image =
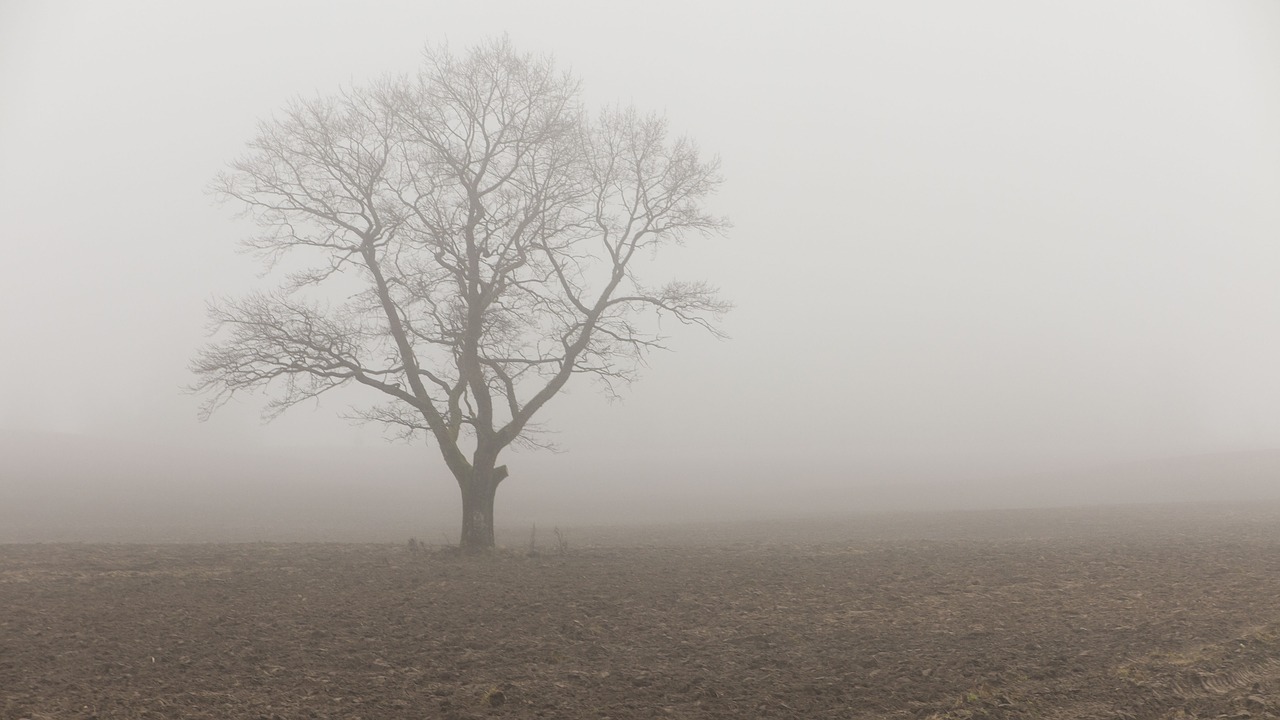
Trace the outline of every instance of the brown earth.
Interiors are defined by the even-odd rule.
[[[327,544],[89,545],[0,545],[0,718],[656,718],[1280,718],[1280,521],[1271,510],[1148,508],[906,516],[752,525],[571,533],[566,548],[547,538],[537,556],[521,548],[469,560],[432,547]]]

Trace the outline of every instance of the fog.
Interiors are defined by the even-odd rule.
[[[200,424],[187,363],[206,338],[205,301],[271,285],[254,259],[236,251],[251,226],[205,192],[209,181],[286,102],[417,69],[424,45],[448,42],[456,51],[505,33],[520,49],[550,54],[583,80],[591,104],[629,103],[666,113],[674,129],[721,158],[725,183],[710,205],[733,221],[731,231],[664,254],[658,270],[715,283],[736,306],[723,323],[728,341],[682,327],[616,403],[577,381],[539,417],[563,452],[516,452],[497,501],[501,529],[910,510],[1280,498],[1280,7],[1271,2],[1027,3],[572,3],[14,3],[0,5],[0,376],[0,539],[392,539],[454,532],[458,488],[428,447],[387,444],[378,428],[352,425],[340,417],[359,393],[337,394],[263,424],[262,397],[243,397]]]

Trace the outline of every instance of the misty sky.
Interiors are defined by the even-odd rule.
[[[738,305],[724,325],[731,341],[681,329],[620,403],[609,403],[582,380],[544,416],[567,454],[536,461],[560,469],[591,459],[727,472],[768,464],[831,468],[864,461],[1072,461],[1280,447],[1280,4],[1261,2],[1001,2],[749,3],[745,2],[59,3],[0,3],[0,396],[0,427],[231,446],[376,445],[381,431],[341,421],[343,399],[299,408],[266,427],[249,397],[200,425],[185,366],[205,337],[204,301],[262,285],[255,262],[236,249],[251,227],[204,192],[208,182],[287,100],[417,68],[423,45],[448,41],[457,51],[504,32],[522,49],[549,53],[582,78],[592,104],[627,103],[667,113],[674,128],[721,157],[726,184],[711,206],[735,223],[728,236],[692,243],[661,262],[673,276],[713,281]]]

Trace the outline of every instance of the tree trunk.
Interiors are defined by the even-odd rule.
[[[498,482],[492,473],[477,474],[461,485],[463,518],[460,548],[465,554],[478,553],[493,549],[495,545],[494,530],[494,508],[496,492]]]

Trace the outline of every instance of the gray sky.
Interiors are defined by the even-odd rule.
[[[0,267],[0,428],[151,438],[178,445],[377,445],[379,431],[338,420],[339,398],[261,426],[253,401],[239,402],[205,424],[195,422],[196,399],[182,394],[188,359],[204,338],[203,302],[258,285],[255,263],[235,250],[249,228],[203,193],[207,182],[288,99],[415,68],[424,44],[447,41],[458,50],[505,31],[519,48],[550,53],[584,80],[590,100],[665,111],[675,127],[721,157],[727,181],[713,206],[736,224],[727,237],[692,243],[664,262],[675,274],[715,281],[738,306],[725,323],[730,342],[682,331],[620,403],[607,403],[587,381],[574,384],[546,415],[567,455],[512,458],[513,472],[562,476],[582,467],[605,473],[611,463],[726,477],[772,467],[837,475],[857,463],[1053,464],[1280,446],[1280,5],[1268,2],[997,2],[755,3],[745,2],[63,3],[5,1],[0,6]]]

